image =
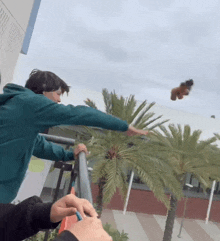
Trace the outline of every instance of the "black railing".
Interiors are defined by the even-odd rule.
[[[60,171],[56,187],[55,192],[53,199],[53,202],[56,202],[58,198],[59,194],[60,187],[64,171],[69,171],[71,172],[71,176],[68,190],[68,194],[70,193],[73,185],[75,189],[76,194],[79,198],[83,198],[86,199],[93,205],[92,195],[90,183],[89,178],[87,162],[86,158],[86,154],[84,152],[80,152],[78,160],[75,160],[75,162],[74,166],[71,164],[64,162],[60,161],[54,163],[54,168],[56,168],[60,169]],[[65,149],[69,149],[69,147],[74,145],[75,144],[75,140],[74,139],[61,137],[51,135],[43,134],[39,134],[43,136],[44,136],[47,141],[50,141],[59,144],[67,145]],[[48,239],[49,234],[49,230],[47,230],[45,234],[44,241],[47,241]],[[74,186],[75,185],[76,184],[75,183],[78,185]]]
[[[49,141],[59,144],[67,145],[68,146],[72,145],[72,147],[75,143],[75,140],[70,138],[59,137],[57,136],[44,134],[40,134],[40,135],[45,137],[47,141]]]

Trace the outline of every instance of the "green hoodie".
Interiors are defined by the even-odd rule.
[[[4,93],[0,95],[0,203],[9,203],[16,197],[27,170],[32,155],[44,159],[56,161],[62,160],[67,161],[74,160],[74,156],[72,152],[66,151],[60,146],[46,141],[44,137],[40,136],[39,133],[51,127],[61,125],[80,125],[98,127],[111,130],[122,131],[127,131],[128,127],[127,122],[97,110],[90,107],[82,106],[64,105],[55,103],[43,95],[37,94],[26,88],[15,84],[7,84],[4,88]]]

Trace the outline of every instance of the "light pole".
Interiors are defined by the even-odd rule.
[[[179,234],[176,236],[179,238],[181,238],[181,234],[184,221],[185,217],[186,209],[186,205],[188,200],[188,196],[187,198],[186,196],[184,206],[184,210],[183,217],[181,222]],[[193,185],[189,184],[184,184],[187,186],[187,190],[191,190],[189,189],[193,187]]]
[[[131,177],[130,178],[129,185],[127,193],[126,201],[124,207],[123,214],[125,215],[127,208],[129,198],[132,184],[133,182],[134,175],[134,171],[132,169]]]
[[[212,186],[210,196],[208,208],[206,218],[206,224],[208,224],[209,219],[211,210],[211,206],[212,204],[213,198],[215,187],[216,182],[214,179]]]

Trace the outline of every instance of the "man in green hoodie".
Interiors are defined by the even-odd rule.
[[[3,88],[4,93],[0,95],[0,203],[10,203],[16,197],[26,172],[32,155],[44,159],[56,161],[67,161],[74,160],[74,152],[66,151],[60,146],[46,141],[44,137],[38,134],[51,127],[61,125],[80,125],[98,127],[106,129],[125,132],[129,135],[145,135],[149,132],[143,130],[139,130],[131,126],[128,126],[127,122],[113,116],[104,113],[90,107],[57,104],[61,102],[60,97],[64,92],[69,92],[69,87],[65,82],[52,72],[47,71],[33,70],[30,75],[24,87],[14,84],[8,84]]]

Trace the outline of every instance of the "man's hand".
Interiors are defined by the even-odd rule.
[[[80,152],[82,152],[82,151],[86,153],[87,156],[89,153],[87,150],[87,147],[83,144],[78,144],[76,148],[74,150],[74,155],[75,159],[77,159]]]
[[[69,229],[66,229],[69,231],[74,234],[77,239],[81,241],[113,241],[112,237],[103,229],[101,220],[97,219],[98,218],[87,217],[80,221],[75,224]]]
[[[92,217],[97,217],[98,215],[90,202],[85,199],[82,199],[77,197],[73,194],[69,194],[60,199],[52,205],[50,215],[50,219],[52,223],[55,223],[60,221],[67,216],[70,216],[75,214],[77,210],[81,214],[82,218],[85,218],[86,217],[85,213]]]
[[[141,135],[147,135],[148,133],[148,131],[144,130],[136,129],[135,127],[131,126],[129,126],[129,127],[126,133],[127,133],[128,136]]]

